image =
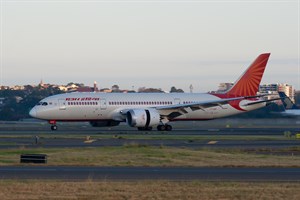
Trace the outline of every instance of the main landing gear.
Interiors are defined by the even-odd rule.
[[[51,129],[52,131],[56,131],[57,129],[56,121],[52,120],[48,122],[50,123],[48,124],[51,124]]]
[[[152,127],[138,127],[138,130],[141,131],[151,131],[152,129]]]
[[[172,130],[172,126],[167,124],[163,125],[158,125],[157,128],[158,131],[171,131]]]
[[[157,128],[158,131],[170,131],[172,130],[172,126],[167,124],[163,124],[165,125],[158,125]],[[138,130],[141,131],[151,131],[152,129],[152,127],[138,127]]]

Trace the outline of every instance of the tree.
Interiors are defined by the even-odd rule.
[[[185,92],[181,89],[176,89],[176,87],[172,86],[170,92],[171,93],[183,93]]]
[[[121,92],[118,85],[114,85],[111,87],[112,91],[113,92]]]
[[[156,89],[158,88],[149,88],[141,87],[138,89],[138,93],[163,93],[163,90],[162,92],[161,88]]]
[[[1,106],[0,111],[0,120],[18,120],[29,117],[28,111],[35,105],[42,99],[49,96],[57,94],[62,93],[58,88],[54,86],[49,86],[48,88],[38,87],[40,86],[34,87],[27,85],[24,90],[10,90],[8,89],[4,90],[0,90],[0,97],[4,97],[4,105]],[[23,100],[17,101],[16,97]]]

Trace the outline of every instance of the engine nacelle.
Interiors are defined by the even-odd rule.
[[[129,126],[134,127],[150,127],[154,125],[158,125],[160,122],[160,114],[154,109],[132,109],[134,110],[129,110],[127,113],[126,120]]]
[[[118,121],[110,120],[106,120],[104,121],[90,121],[91,126],[96,127],[106,127],[117,126],[121,123]]]

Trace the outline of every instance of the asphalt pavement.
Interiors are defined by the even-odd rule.
[[[206,168],[166,167],[86,167],[74,166],[70,167],[64,166],[7,166],[3,167],[0,167],[0,179],[32,179],[37,180],[42,179],[63,180],[74,181],[93,180],[97,181],[116,180],[138,181],[139,180],[160,180],[183,181],[201,180],[208,181],[275,181],[300,182],[300,168],[212,168],[204,167]]]

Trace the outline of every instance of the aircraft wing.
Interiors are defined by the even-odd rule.
[[[188,113],[189,112],[185,109],[190,108],[192,111],[201,110],[199,109],[203,110],[210,107],[218,106],[222,107],[222,105],[228,104],[230,101],[239,100],[245,99],[247,97],[234,97],[236,98],[231,98],[221,99],[210,101],[202,101],[186,104],[178,104],[174,105],[164,106],[155,107],[155,108],[160,114],[163,119],[171,120],[181,115]]]
[[[204,101],[200,101],[192,103],[184,104],[180,104],[164,106],[151,107],[157,110],[160,114],[162,119],[165,120],[171,120],[181,115],[188,113],[188,108],[189,108],[193,111],[199,110],[203,110],[211,107],[218,106],[222,107],[222,106],[227,104],[231,101],[240,100],[258,97],[259,97],[263,96],[261,95],[257,96],[249,96],[243,97],[225,98],[216,100]],[[129,109],[125,109],[120,112],[121,114],[125,115]],[[252,104],[257,104],[255,102],[261,103],[266,101],[256,101]],[[251,103],[247,104],[251,106]]]
[[[163,120],[164,119],[170,120],[182,115],[188,113],[187,108],[189,108],[193,111],[202,109],[203,110],[210,107],[217,106],[221,106],[222,108],[222,105],[228,104],[228,102],[236,100],[241,100],[246,98],[248,97],[237,97],[233,98],[230,98],[214,100],[206,101],[202,101],[186,104],[180,104],[164,106],[150,107],[157,110],[160,114]],[[123,109],[118,111],[121,115],[125,116],[126,114],[130,109]],[[115,120],[118,120],[123,121],[121,120],[125,118],[119,118],[118,114],[115,118]]]
[[[174,105],[164,106],[154,107],[158,110],[168,110],[173,109],[188,108],[188,107],[192,109],[195,108],[202,109],[211,107],[216,106],[221,106],[227,104],[231,101],[247,99],[251,99],[254,98],[268,96],[265,94],[261,95],[251,96],[240,97],[228,98],[225,98],[216,100],[212,101],[213,100],[207,101],[201,101],[188,104],[178,104]],[[265,100],[264,100],[257,102],[260,103],[265,102]],[[272,100],[276,100],[278,99],[274,99]],[[253,103],[256,104],[258,103]]]
[[[258,104],[266,102],[271,102],[276,100],[280,100],[283,98],[273,98],[275,99],[263,100],[257,101],[244,104],[243,106],[246,106]]]
[[[211,107],[216,106],[221,106],[225,104],[228,104],[229,101],[231,101],[245,99],[245,97],[235,97],[237,98],[232,98],[222,99],[211,101],[202,101],[186,104],[180,104],[165,106],[160,106],[155,108],[158,110],[166,110],[175,109],[188,108],[188,107],[192,109],[193,108],[197,108],[202,109]]]

